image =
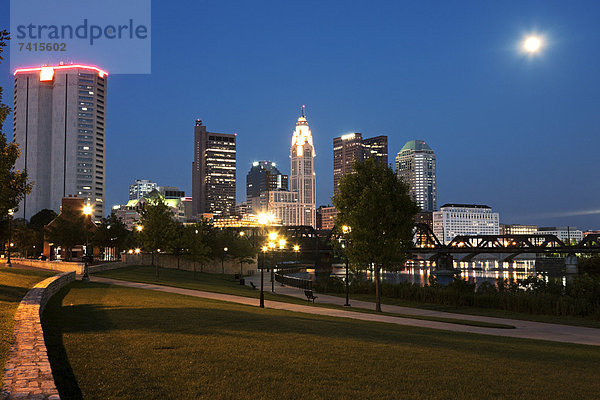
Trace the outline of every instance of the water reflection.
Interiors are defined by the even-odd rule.
[[[532,276],[542,277],[546,279],[550,277],[564,277],[560,269],[546,268],[545,264],[538,261],[538,268],[536,268],[536,259],[521,259],[512,261],[485,260],[465,262],[459,261],[454,261],[454,268],[459,271],[462,278],[477,285],[485,281],[495,284],[501,279],[512,282]],[[430,275],[434,274],[438,279],[439,283],[444,285],[450,283],[454,277],[450,275],[435,274],[435,264],[426,261],[409,262],[403,270],[397,271],[382,271],[382,277],[384,281],[396,283],[403,282],[409,282],[424,285],[428,284]],[[341,267],[334,267],[330,275],[345,279],[345,269]],[[309,278],[313,280],[317,278],[313,269],[309,272],[297,273],[298,277]],[[370,271],[363,271],[363,276],[370,280],[374,279],[374,273]]]

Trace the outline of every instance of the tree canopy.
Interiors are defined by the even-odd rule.
[[[5,120],[12,110],[2,102],[3,88],[0,86],[0,215],[3,216],[7,215],[9,209],[16,209],[24,196],[30,192],[32,188],[32,184],[28,181],[26,171],[14,170],[15,163],[21,153],[17,144],[8,141],[3,131],[3,125]],[[10,39],[8,32],[5,30],[0,31],[0,62],[2,59],[3,48],[7,45],[6,41]]]
[[[420,210],[409,195],[408,186],[397,178],[392,169],[372,159],[368,159],[363,162],[356,162],[353,167],[354,173],[344,175],[340,181],[337,194],[332,201],[339,212],[336,222],[336,226],[348,225],[351,229],[346,235],[349,242],[346,250],[351,263],[357,265],[374,267],[377,288],[378,289],[381,268],[388,270],[401,266],[405,260],[407,250],[412,247],[412,240],[415,214]],[[377,290],[377,308],[380,312],[380,294]]]

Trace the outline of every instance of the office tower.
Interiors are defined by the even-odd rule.
[[[236,134],[229,134],[208,132],[200,119],[196,120],[194,131],[194,160],[192,164],[192,195],[193,201],[192,210],[194,215],[205,214],[213,214],[213,216],[221,216],[233,214],[235,210],[236,200]]]
[[[492,212],[492,208],[486,205],[462,204],[444,204],[439,211],[433,212],[433,231],[437,238],[444,244],[449,243],[455,236],[462,235],[499,235],[499,214]]]
[[[377,161],[387,165],[388,161],[388,157],[387,136],[379,136],[362,140],[362,133],[350,133],[333,139],[333,159],[334,181],[334,195],[336,194],[340,179],[347,173],[352,172],[354,161],[362,161],[368,158],[373,158]]]
[[[314,166],[314,160],[315,154],[312,135],[305,114],[305,107],[302,105],[301,117],[298,118],[292,138],[292,143],[290,151],[291,168],[290,185],[290,190],[298,193],[299,210],[298,221],[297,225],[316,226],[316,178]]]
[[[97,67],[82,65],[60,65],[18,69],[14,72],[15,84],[13,141],[19,145],[21,154],[16,163],[16,169],[27,170],[29,178],[34,184],[32,192],[24,197],[15,216],[28,219],[42,209],[51,209],[59,213],[62,197],[75,196],[83,198],[86,203],[93,206],[93,218],[98,221],[104,214],[105,189],[106,107],[107,73]]]
[[[246,201],[250,213],[258,214],[267,211],[268,195],[260,195],[264,193],[275,190],[279,190],[288,191],[288,176],[281,173],[276,167],[274,162],[262,160],[253,162],[252,166],[246,177]]]
[[[372,158],[377,162],[387,166],[388,164],[388,136],[376,136],[376,137],[364,139],[362,145],[363,143],[363,159]]]
[[[406,143],[396,157],[396,171],[398,178],[403,180],[409,187],[410,195],[423,211],[434,211],[437,207],[436,159],[435,153],[423,140],[413,140]]]
[[[136,179],[134,183],[129,186],[129,200],[133,200],[140,199],[153,190],[158,188],[157,184],[148,180],[144,180]]]

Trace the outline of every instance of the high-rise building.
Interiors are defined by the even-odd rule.
[[[134,183],[129,186],[129,200],[133,200],[140,199],[153,190],[158,188],[157,184],[148,180],[144,180],[136,179]]]
[[[216,216],[230,215],[234,213],[236,202],[236,134],[229,134],[208,132],[200,119],[196,120],[194,131],[194,160],[192,164],[192,192],[193,204],[192,209],[194,215],[203,214],[212,214]]]
[[[288,176],[281,173],[277,168],[274,162],[262,160],[253,162],[252,166],[246,177],[246,202],[251,213],[258,214],[263,212],[267,212],[267,208],[268,196],[262,194],[270,191],[279,190],[288,191]]]
[[[435,235],[443,244],[447,244],[458,235],[499,235],[499,214],[492,212],[492,208],[486,205],[456,204],[444,204],[439,211],[433,212],[433,230]]]
[[[396,160],[396,171],[398,178],[403,180],[409,187],[410,195],[423,211],[433,211],[437,209],[436,157],[434,152],[423,140],[411,140],[406,143],[397,155]]]
[[[290,182],[290,190],[298,193],[298,199],[300,211],[298,217],[298,225],[316,226],[316,178],[314,166],[314,161],[315,153],[312,135],[305,114],[305,109],[303,105],[301,115],[297,120],[296,127],[293,132],[291,149],[290,150],[291,171]]]
[[[106,138],[106,105],[107,73],[97,67],[82,65],[60,65],[18,69],[14,72],[15,82],[13,140],[20,146],[21,154],[16,163],[16,169],[27,170],[29,178],[34,184],[32,192],[23,199],[15,215],[27,219],[43,209],[60,210],[62,198],[71,195],[83,198],[86,203],[93,206],[93,216],[96,221],[104,216]]]
[[[373,158],[377,161],[387,165],[388,161],[388,157],[387,136],[379,136],[362,140],[362,133],[350,133],[333,139],[333,159],[334,181],[334,196],[336,194],[340,178],[353,170],[353,163],[356,161],[362,161],[368,158]]]

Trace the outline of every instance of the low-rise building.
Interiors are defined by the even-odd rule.
[[[317,229],[330,230],[334,228],[336,219],[338,214],[338,210],[333,206],[320,206],[317,210]]]
[[[445,204],[437,211],[433,213],[433,229],[435,234],[442,243],[446,244],[459,235],[499,235],[499,213],[492,211],[491,207],[486,205],[466,204]]]
[[[583,232],[575,227],[565,226],[563,227],[541,227],[537,230],[536,234],[548,234],[557,236],[559,239],[565,243],[575,243],[580,242],[583,238]]]
[[[538,227],[539,226],[535,225],[509,224],[500,224],[500,235],[519,235],[533,234],[538,231]]]

